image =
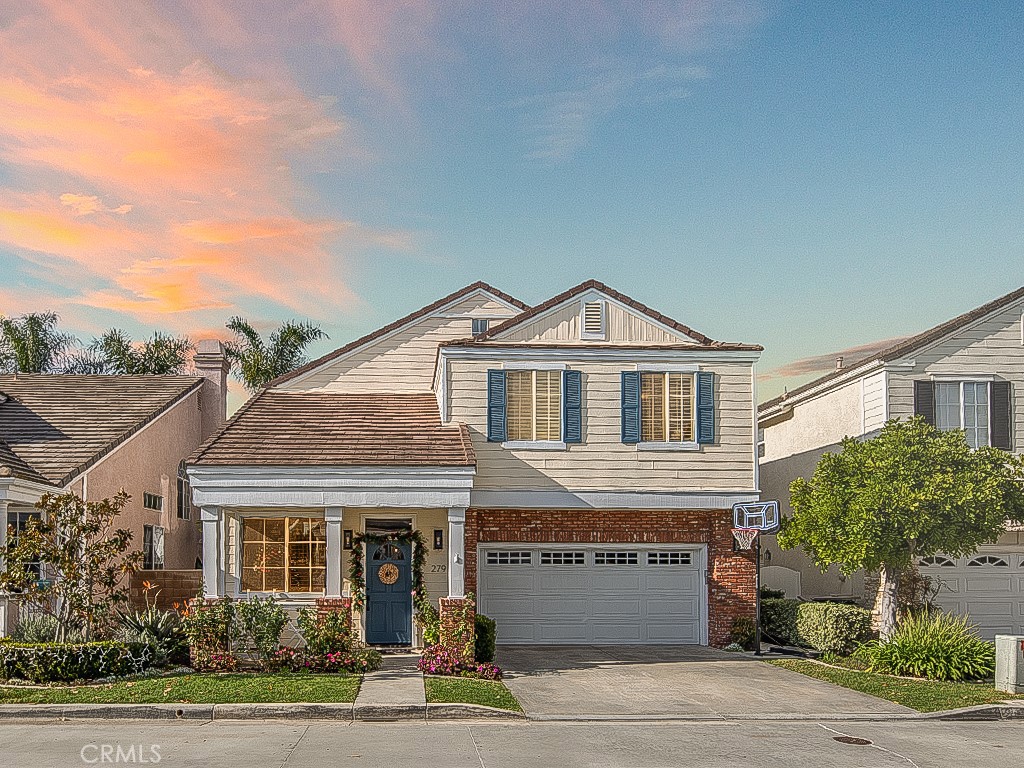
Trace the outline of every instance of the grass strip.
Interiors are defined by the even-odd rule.
[[[424,682],[427,703],[460,703],[480,705],[521,713],[522,709],[518,701],[504,684],[499,681],[454,677],[424,676]]]

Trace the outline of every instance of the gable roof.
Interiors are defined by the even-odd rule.
[[[435,397],[431,394],[349,394],[265,389],[254,397],[217,433],[203,444],[188,460],[189,465],[337,466],[475,466],[475,455],[466,425],[442,426]]]
[[[695,340],[698,346],[689,348],[743,349],[758,351],[764,348],[757,345],[736,344],[716,341],[701,333],[596,280],[591,279],[565,291],[479,334],[468,340],[444,343],[445,346],[495,341],[495,337],[585,293],[592,290],[600,292],[626,306],[667,327]]]
[[[521,310],[529,309],[528,305],[482,281],[477,281],[388,324],[273,380],[266,385],[270,387],[292,380],[360,348],[365,345],[398,329],[477,291],[483,291]]]
[[[19,374],[0,377],[0,390],[9,398],[0,404],[0,467],[6,467],[10,474],[62,487],[184,397],[200,387],[204,378],[191,376],[133,376]]]
[[[1007,294],[913,336],[902,340],[846,367],[833,371],[759,405],[758,411],[765,411],[792,399],[811,390],[823,387],[841,378],[849,376],[854,372],[871,364],[896,360],[953,334],[993,313],[1003,309],[1024,298],[1024,286]]]

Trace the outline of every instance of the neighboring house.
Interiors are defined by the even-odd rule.
[[[73,492],[89,502],[111,497],[123,489],[132,497],[116,524],[133,532],[133,543],[143,550],[146,569],[195,569],[201,550],[198,523],[190,502],[184,460],[225,421],[227,362],[219,342],[203,342],[195,358],[196,376],[81,376],[42,374],[0,375],[0,522],[0,546],[8,535],[16,536],[38,512],[34,505],[46,493]],[[14,616],[7,614],[5,602],[0,595],[0,636],[13,626]]]
[[[481,612],[496,619],[501,643],[726,643],[735,617],[753,615],[753,562],[746,552],[733,552],[731,505],[758,498],[753,367],[762,347],[717,342],[593,280],[532,308],[483,283],[473,284],[279,379],[254,397],[188,461],[194,501],[202,510],[206,597],[277,594],[291,607],[334,604],[352,594],[351,547],[362,535],[419,530],[429,549],[422,569],[426,591],[443,609],[472,591]],[[355,614],[366,641],[386,645],[419,644],[412,618],[410,546],[368,543],[363,568],[368,608]]]
[[[1024,288],[1020,289],[844,368],[840,363],[835,371],[759,406],[759,424],[762,436],[761,485],[763,498],[781,500],[784,512],[789,512],[789,484],[797,477],[810,478],[822,454],[837,450],[843,436],[872,437],[890,419],[920,415],[941,429],[963,429],[971,446],[990,445],[1017,453],[1024,451]],[[994,544],[981,547],[976,555],[957,559],[935,557],[920,563],[921,571],[940,587],[936,602],[946,610],[969,614],[988,638],[997,632],[1024,633],[1024,533],[1011,529]],[[801,551],[782,552],[769,536],[763,558],[771,563],[764,571],[766,583],[784,589],[793,597],[851,599],[869,606],[873,602],[876,580],[858,573],[844,579],[833,566],[823,575]]]

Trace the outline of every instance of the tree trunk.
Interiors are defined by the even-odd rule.
[[[887,564],[883,564],[880,569],[879,576],[879,586],[876,598],[875,610],[879,618],[879,632],[880,638],[883,642],[888,639],[895,630],[898,618],[898,601],[901,573]]]

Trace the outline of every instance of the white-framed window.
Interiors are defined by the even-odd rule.
[[[148,492],[143,492],[143,504],[144,508],[156,511],[161,511],[163,508],[163,497],[159,495]]]
[[[507,370],[505,374],[506,380],[506,441],[511,442],[558,442],[562,440],[562,371],[553,369],[539,370]]]
[[[640,372],[640,443],[693,443],[695,439],[695,390],[693,373],[680,372]]]
[[[475,336],[487,331],[489,327],[489,319],[483,318],[474,318],[472,321],[472,334]]]
[[[325,588],[326,566],[326,523],[324,519],[300,517],[268,518],[248,517],[242,520],[242,590],[248,592],[294,592],[298,593],[323,592]]]
[[[620,566],[637,565],[639,560],[637,551],[597,551],[594,555],[594,564],[597,566],[610,566],[615,565]]]
[[[990,445],[989,404],[989,383],[982,381],[961,381],[949,382],[939,381],[934,384],[935,400],[935,426],[941,430],[963,430],[969,445],[974,448]]]
[[[164,566],[164,527],[152,525],[144,525],[143,532],[143,569],[150,570],[162,570]]]
[[[688,551],[661,551],[647,553],[647,564],[650,566],[671,566],[690,565],[692,562],[692,553]]]
[[[178,519],[183,519],[188,520],[191,516],[191,501],[190,486],[186,469],[185,461],[184,460],[179,463],[176,482],[176,501],[177,515]]]
[[[12,547],[16,546],[22,533],[29,525],[33,521],[40,521],[41,517],[40,513],[32,510],[22,511],[8,510],[6,523],[8,530],[7,546]],[[26,564],[28,570],[35,574],[38,578],[41,574],[41,564],[38,562],[31,562]]]
[[[573,550],[569,551],[541,551],[540,556],[540,565],[581,566],[585,564],[585,556],[583,551],[579,550]]]

